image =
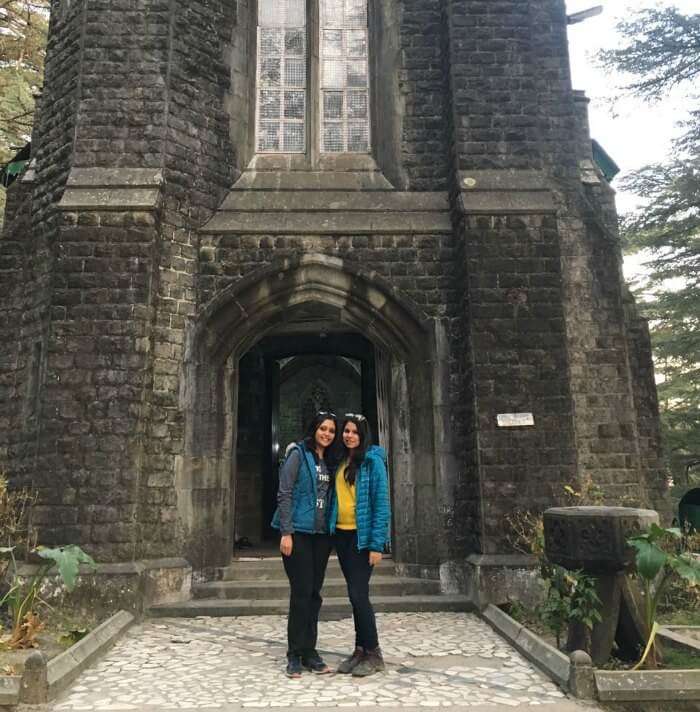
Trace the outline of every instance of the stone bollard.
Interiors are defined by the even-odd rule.
[[[594,579],[601,606],[602,621],[594,625],[590,635],[591,656],[596,666],[608,660],[614,644],[626,655],[634,657],[647,641],[647,634],[640,611],[640,593],[637,585],[624,574],[634,566],[634,550],[626,544],[628,538],[648,529],[652,523],[658,523],[658,514],[651,510],[616,507],[554,507],[544,512],[545,549],[548,560],[571,571],[582,571]],[[577,647],[583,644],[579,639]]]
[[[37,651],[29,655],[26,660],[20,686],[20,702],[24,704],[35,705],[46,703],[48,699],[47,661],[44,655]]]
[[[570,664],[569,691],[574,697],[582,699],[596,699],[596,687],[592,659],[585,651],[577,650],[570,654]]]

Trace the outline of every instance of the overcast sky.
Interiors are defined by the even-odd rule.
[[[594,56],[599,49],[616,47],[620,41],[614,29],[619,20],[631,14],[634,9],[657,6],[662,7],[674,6],[686,13],[697,13],[700,9],[700,0],[638,0],[633,3],[626,0],[567,0],[567,9],[570,14],[598,5],[603,5],[604,14],[568,28],[574,88],[585,90],[591,102],[590,113],[592,134],[619,165],[623,173],[655,161],[662,160],[669,154],[671,139],[678,134],[677,121],[683,117],[687,104],[681,91],[658,105],[629,100],[618,100],[612,110],[611,99],[619,94],[615,89],[624,81],[624,77],[611,76],[598,66]],[[618,208],[621,213],[632,209],[640,203],[636,196],[618,192]],[[636,264],[625,265],[628,274],[636,270]]]

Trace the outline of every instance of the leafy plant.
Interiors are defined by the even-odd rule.
[[[680,542],[682,533],[677,529],[668,529],[652,524],[648,532],[628,539],[628,544],[636,550],[635,561],[637,574],[641,581],[644,598],[644,622],[649,636],[645,650],[635,669],[641,667],[648,659],[650,667],[657,667],[658,658],[655,640],[658,631],[657,614],[658,607],[667,586],[674,576],[679,576],[694,585],[700,584],[700,562],[690,555],[667,550],[663,547],[669,540]]]
[[[546,599],[538,611],[543,622],[555,636],[557,643],[557,647],[561,648],[561,638],[563,631],[569,628],[573,624],[578,624],[590,632],[595,624],[602,620],[600,609],[601,603],[597,594],[594,580],[581,572],[572,572],[558,565],[547,564],[544,577],[548,587]]]
[[[70,647],[84,638],[88,634],[89,630],[88,628],[74,628],[63,632],[58,641],[66,647]]]
[[[9,638],[1,643],[11,649],[35,647],[37,635],[43,627],[38,615],[38,608],[48,605],[40,597],[41,584],[55,565],[63,582],[69,592],[73,591],[77,582],[80,564],[84,564],[94,569],[96,565],[93,559],[78,546],[70,545],[63,547],[54,548],[38,547],[33,551],[45,560],[27,583],[23,582],[18,574],[17,565],[14,555],[14,547],[0,548],[0,554],[9,555],[12,567],[11,572],[12,581],[8,591],[0,600],[0,607],[7,606],[12,620],[12,630]]]

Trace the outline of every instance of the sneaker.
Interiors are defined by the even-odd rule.
[[[337,668],[337,672],[341,674],[351,674],[353,671],[364,658],[364,649],[358,646],[354,651],[351,656],[341,662]]]
[[[330,667],[325,663],[317,652],[315,652],[307,656],[302,657],[301,664],[302,662],[303,667],[315,674],[327,674],[331,672]]]
[[[376,649],[367,651],[364,657],[352,671],[352,676],[361,677],[369,676],[378,672],[383,672],[385,669],[385,665],[381,651],[378,646]]]
[[[302,670],[302,666],[301,657],[297,655],[289,655],[285,673],[288,678],[295,679],[301,678],[303,669]]]

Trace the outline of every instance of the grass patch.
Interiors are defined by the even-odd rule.
[[[700,610],[694,609],[690,610],[685,610],[669,611],[665,612],[659,616],[659,622],[666,625],[695,626],[700,626]]]
[[[700,669],[700,656],[696,654],[666,647],[663,654],[663,667],[667,669]]]

